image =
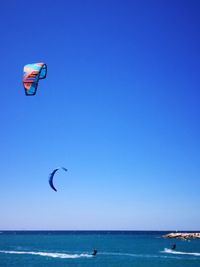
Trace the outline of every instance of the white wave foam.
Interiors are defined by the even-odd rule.
[[[200,253],[194,252],[187,252],[177,251],[170,249],[165,248],[163,252],[162,250],[162,253],[166,253],[180,255],[189,255],[196,256],[200,256]]]
[[[24,254],[35,255],[49,257],[57,258],[68,259],[72,259],[84,257],[89,258],[93,257],[92,255],[84,253],[80,254],[74,254],[58,253],[42,252],[26,251],[6,251],[0,250],[0,253],[13,254]]]

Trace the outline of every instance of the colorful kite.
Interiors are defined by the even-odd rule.
[[[36,63],[34,64],[29,64],[24,66],[24,70],[23,83],[26,95],[29,96],[35,95],[37,90],[39,80],[42,79],[46,78],[47,72],[47,65],[44,63]]]

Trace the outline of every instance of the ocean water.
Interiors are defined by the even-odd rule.
[[[0,234],[0,267],[74,267],[72,266],[81,267],[161,267],[200,267],[200,240],[185,241],[165,239],[161,236],[167,232],[137,231],[47,231],[2,231]],[[95,257],[91,255],[93,248],[95,248],[99,251]],[[172,243],[176,243],[176,250],[171,250]]]

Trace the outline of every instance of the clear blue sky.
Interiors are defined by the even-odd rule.
[[[0,210],[1,214],[0,229],[128,229],[155,229],[200,230],[200,192],[200,32],[200,1],[196,0],[160,0],[156,1],[126,0],[109,0],[37,1],[29,2],[22,0],[5,1],[0,2],[0,56],[1,60],[0,121],[1,125],[0,138],[1,146],[0,161],[1,167],[0,184]],[[36,97],[26,97],[22,84],[22,73],[24,64],[44,61],[48,66],[47,78],[40,81]],[[65,166],[69,170],[67,174],[61,172],[54,178],[58,193],[50,189],[48,182],[49,173],[57,166]]]

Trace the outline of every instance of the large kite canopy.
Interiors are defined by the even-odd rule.
[[[57,168],[53,170],[49,177],[49,184],[54,191],[56,191],[58,190],[54,187],[53,180],[55,173],[60,169],[65,170],[63,171],[67,171],[67,169],[63,167],[59,168]]]
[[[37,90],[39,80],[42,79],[46,78],[47,72],[47,65],[44,63],[36,63],[32,64],[29,64],[24,66],[24,70],[23,83],[25,91],[25,94],[29,96],[35,95]]]

